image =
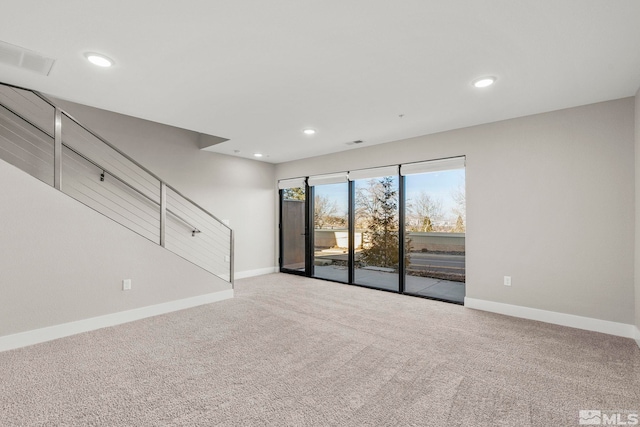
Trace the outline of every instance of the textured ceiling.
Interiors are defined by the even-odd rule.
[[[210,151],[252,158],[254,151],[266,154],[261,160],[275,163],[552,110],[630,96],[640,87],[640,0],[560,0],[556,1],[470,0],[447,1],[437,0],[248,0],[226,1],[198,0],[171,1],[145,0],[3,0],[0,15],[0,40],[26,48],[56,59],[49,77],[0,64],[0,81],[35,89],[60,98],[229,139],[212,147]],[[100,69],[88,63],[82,55],[89,50],[104,53],[117,61],[112,69]],[[469,82],[482,75],[497,75],[498,81],[492,88],[477,90]],[[319,132],[311,138],[301,133],[308,126]],[[365,140],[362,145],[347,145],[353,140]]]

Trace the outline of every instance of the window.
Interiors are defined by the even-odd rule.
[[[361,170],[280,181],[281,197],[281,271],[296,272],[312,277],[453,302],[463,304],[465,292],[465,234],[466,228],[465,157],[453,158]]]
[[[465,184],[464,160],[448,159],[446,161],[426,162],[401,166],[401,172],[405,180],[405,234],[409,243],[405,261],[405,293],[428,297],[452,302],[463,303],[465,294],[465,231],[466,227]]]
[[[399,243],[400,239],[399,216],[399,179],[396,166],[393,171],[379,170],[360,171],[349,178],[354,178],[355,190],[355,244],[354,283],[370,287],[395,291],[399,292],[399,276],[400,262]]]
[[[339,182],[324,183],[310,178],[309,182],[312,186],[313,198],[313,241],[314,245],[313,256],[314,261],[313,276],[319,278],[327,279],[342,282],[348,282],[349,245],[349,217],[348,213],[349,187],[345,173]]]

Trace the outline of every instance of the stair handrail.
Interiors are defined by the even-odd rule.
[[[29,92],[35,95],[54,109],[54,130],[53,134],[4,104],[0,103],[6,109],[32,126],[50,137],[54,140],[54,187],[60,191],[61,157],[61,147],[65,147],[117,180],[148,200],[159,206],[160,210],[160,245],[165,248],[165,241],[164,230],[167,212],[189,226],[193,236],[202,231],[171,210],[166,207],[166,189],[169,189],[226,229],[229,233],[230,238],[229,257],[230,266],[229,281],[234,286],[234,231],[229,225],[186,196],[127,154],[111,143],[105,138],[83,124],[68,112],[60,107],[46,96],[37,91],[11,84],[0,82],[2,85]],[[160,183],[159,193],[160,199],[159,203],[117,175],[82,153],[77,149],[63,142],[61,130],[62,114],[85,131],[156,180]]]

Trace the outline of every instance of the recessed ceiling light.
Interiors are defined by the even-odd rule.
[[[315,129],[307,128],[308,129],[304,129],[303,132],[306,135],[313,135],[317,132],[316,131]]]
[[[472,82],[473,86],[477,88],[484,88],[490,86],[495,83],[496,79],[496,77],[492,76],[487,76],[489,77],[484,77],[477,79]]]
[[[86,57],[88,61],[95,65],[102,67],[111,67],[114,63],[114,61],[107,57],[101,54],[91,52],[87,52],[84,56]]]
[[[260,158],[258,157],[263,157],[263,154],[259,153],[254,153],[254,157]]]

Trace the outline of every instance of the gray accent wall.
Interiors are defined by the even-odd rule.
[[[231,289],[231,285],[116,223],[106,217],[0,159],[0,293],[0,337],[66,323]],[[122,279],[132,279],[132,290],[122,291]]]
[[[455,130],[276,165],[276,178],[279,179],[465,155],[466,159],[467,219],[467,297],[629,324],[634,324],[634,230],[635,226],[634,159],[634,97]],[[512,287],[503,286],[503,276],[512,276]],[[354,135],[354,139],[366,139],[366,135]]]
[[[272,164],[214,153],[199,149],[200,134],[182,129],[65,101],[55,100],[65,111],[120,149],[186,196],[222,220],[229,220],[235,235],[235,271],[237,275],[250,274],[257,271],[273,270],[275,254],[273,227],[276,209],[274,195],[275,168]]]

